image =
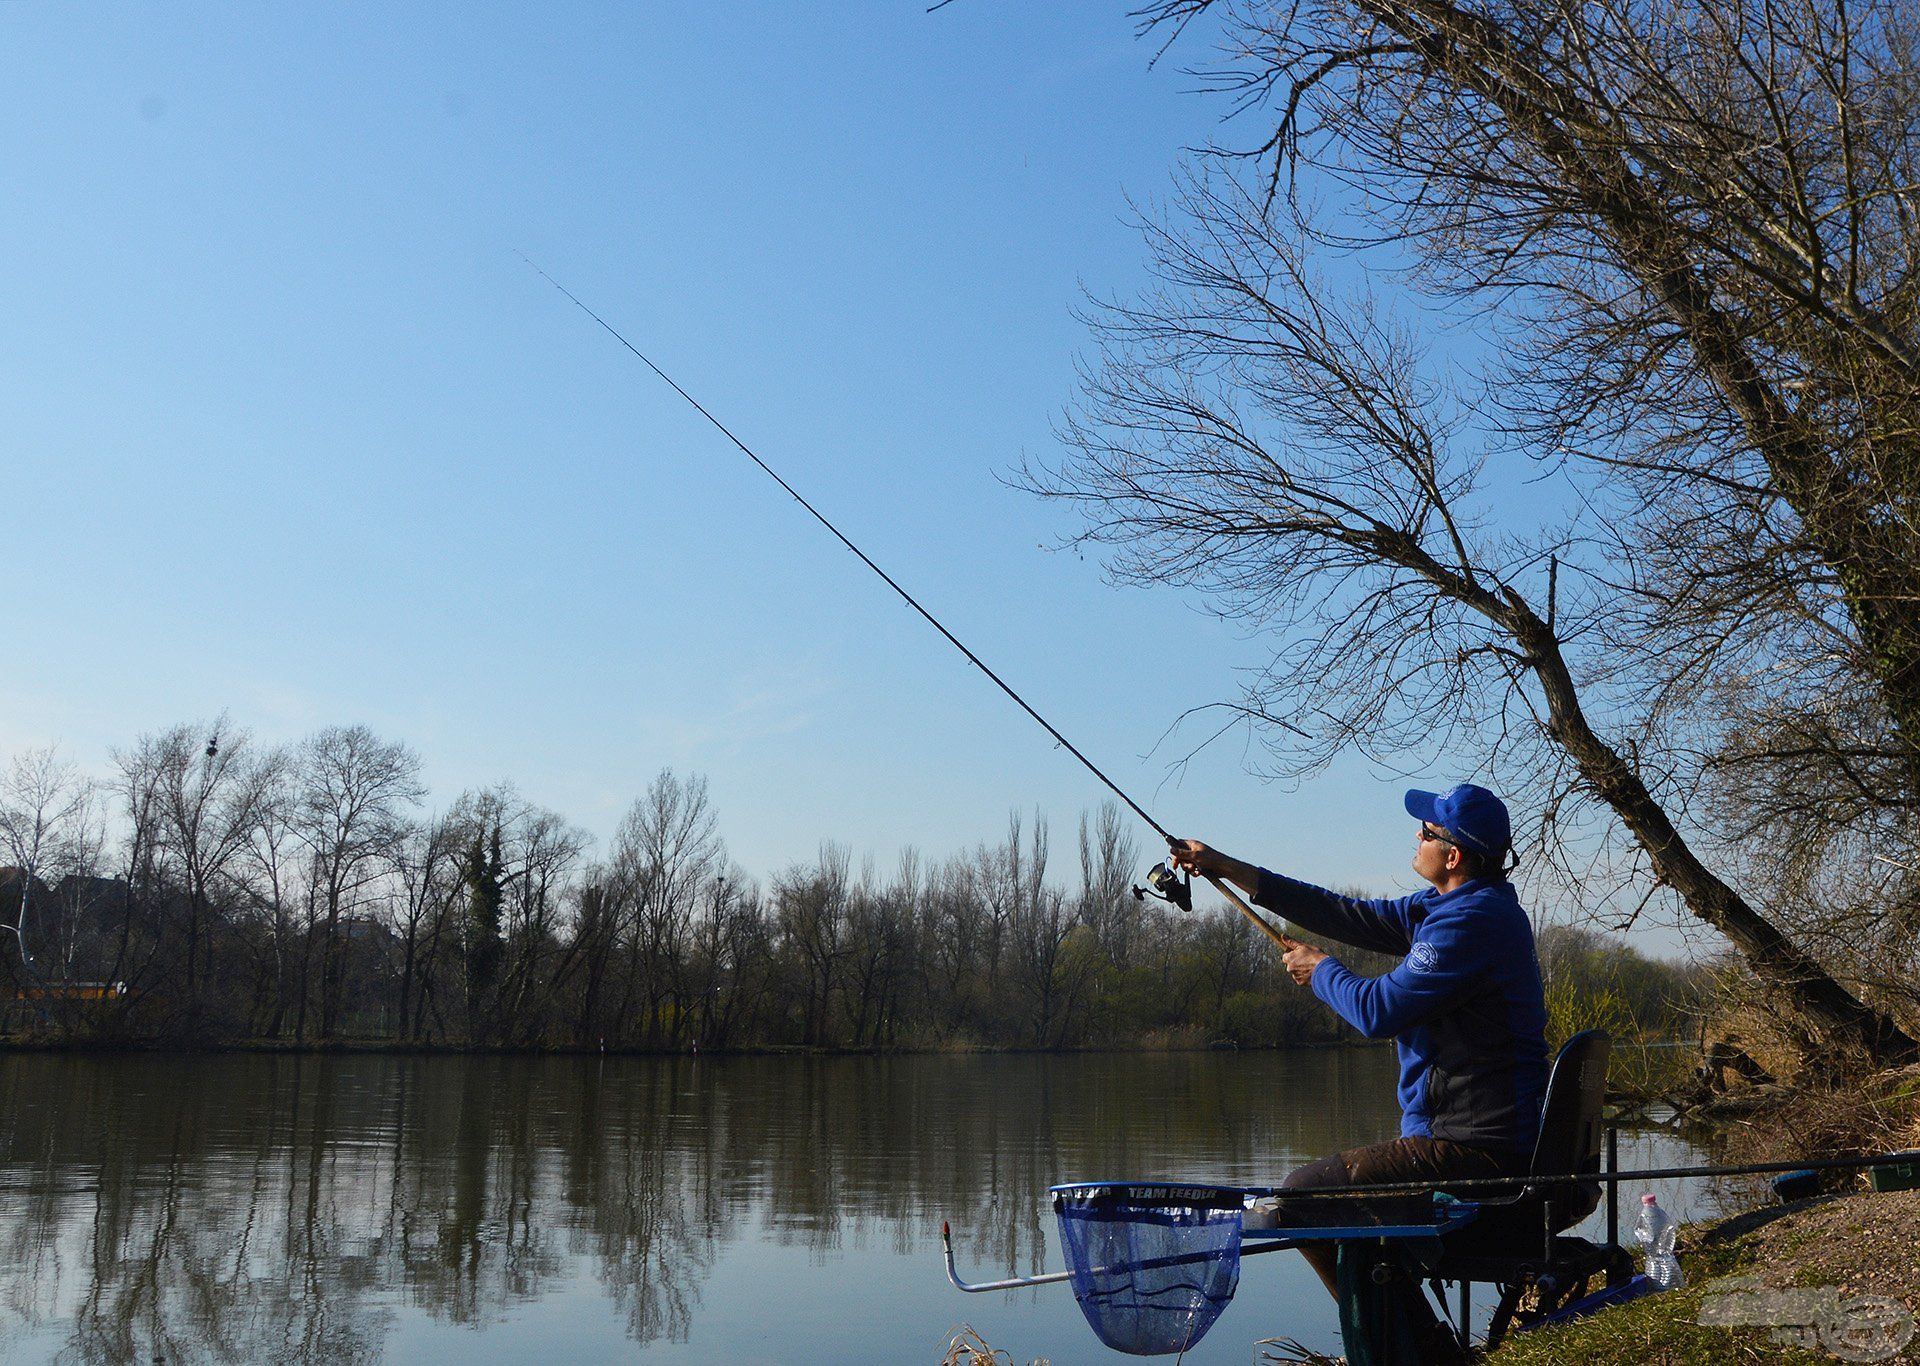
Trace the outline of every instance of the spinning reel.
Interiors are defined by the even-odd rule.
[[[1150,895],[1173,905],[1185,913],[1193,910],[1191,875],[1178,874],[1168,863],[1160,863],[1151,868],[1146,875],[1147,887],[1136,885],[1131,889],[1136,900],[1143,901]]]

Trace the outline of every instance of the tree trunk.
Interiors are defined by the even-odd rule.
[[[1825,1043],[1858,1049],[1877,1061],[1902,1065],[1920,1059],[1920,1045],[1887,1016],[1861,1002],[1700,861],[1631,767],[1590,728],[1553,631],[1530,610],[1514,599],[1504,613],[1546,695],[1551,735],[1565,749],[1593,791],[1613,809],[1648,854],[1657,877],[1680,895],[1693,913],[1727,937],[1743,954],[1762,981],[1786,993],[1802,1016],[1825,1033]]]

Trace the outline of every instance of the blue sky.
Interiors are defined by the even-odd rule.
[[[11,186],[0,211],[14,266],[0,278],[14,660],[0,684],[0,753],[50,741],[95,772],[136,733],[225,710],[265,740],[291,740],[323,723],[362,721],[419,749],[437,802],[503,778],[602,837],[661,766],[706,773],[734,856],[763,875],[836,838],[889,864],[902,844],[941,855],[1001,831],[1009,806],[1044,808],[1069,859],[1072,823],[1102,789],[730,447],[516,257],[523,250],[652,354],[1168,825],[1319,881],[1406,889],[1411,841],[1395,778],[1348,763],[1296,793],[1260,785],[1223,743],[1173,781],[1161,735],[1184,709],[1229,695],[1260,649],[1177,595],[1106,587],[1095,561],[1047,550],[1074,524],[1001,480],[1022,455],[1046,455],[1087,340],[1075,303],[1139,284],[1144,254],[1126,204],[1162,193],[1183,146],[1244,136],[1181,70],[1209,51],[1197,32],[1157,66],[1120,6],[1019,6],[964,0],[929,15],[916,5],[280,6],[6,4],[0,14],[11,70],[0,104]]]

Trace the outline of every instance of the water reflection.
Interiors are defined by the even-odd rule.
[[[843,1360],[888,1359],[885,1343],[916,1345],[894,1359],[936,1359],[943,1329],[989,1310],[939,1287],[933,1241],[945,1217],[973,1274],[1038,1271],[1051,1256],[1044,1188],[1066,1178],[1174,1176],[1251,1184],[1274,1180],[1294,1160],[1393,1132],[1392,1059],[1383,1049],[1278,1054],[864,1059],[570,1059],[338,1057],[0,1057],[0,1354],[10,1361],[359,1361],[438,1352],[467,1361],[524,1354],[527,1322],[549,1341],[562,1328],[594,1358],[686,1345],[693,1359],[784,1359],[778,1335],[795,1327],[833,1332]],[[1065,1361],[1089,1350],[1065,1295],[1010,1331],[1066,1340],[1023,1347]],[[874,1274],[913,1284],[913,1294],[875,1302]],[[723,1259],[725,1296],[706,1300]],[[856,1316],[871,1340],[842,1326]]]

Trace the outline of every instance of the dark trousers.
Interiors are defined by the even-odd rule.
[[[1309,1190],[1381,1183],[1422,1182],[1456,1178],[1495,1177],[1525,1174],[1530,1155],[1478,1148],[1446,1140],[1421,1137],[1405,1137],[1351,1149],[1307,1163],[1291,1172],[1282,1183],[1283,1189]],[[1311,1242],[1299,1248],[1333,1296],[1338,1299],[1335,1244],[1329,1242]],[[1323,1217],[1302,1222],[1327,1222]]]

